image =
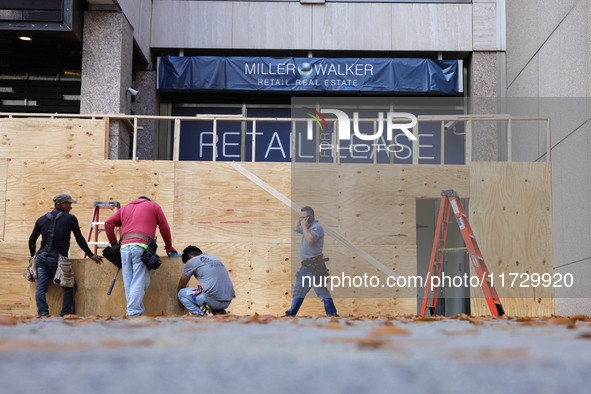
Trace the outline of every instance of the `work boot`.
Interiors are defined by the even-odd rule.
[[[332,298],[327,298],[329,299],[323,299],[325,310],[327,316],[337,316],[337,311],[333,301]]]
[[[304,300],[304,298],[293,298],[291,308],[284,313],[288,316],[296,316]]]

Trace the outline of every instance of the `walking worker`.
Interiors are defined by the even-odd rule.
[[[105,221],[105,231],[111,246],[117,245],[117,239],[115,233],[115,227],[122,227],[121,232],[122,236],[121,247],[122,273],[127,303],[126,316],[141,316],[145,310],[143,302],[143,298],[150,282],[151,270],[142,262],[141,257],[148,246],[150,239],[154,239],[156,231],[156,226],[158,226],[165,243],[165,249],[168,255],[178,253],[172,246],[170,227],[160,206],[146,197],[142,196],[123,207]]]
[[[337,311],[329,291],[326,286],[325,281],[320,280],[329,274],[325,264],[329,259],[324,257],[323,253],[324,235],[324,229],[315,218],[314,210],[311,207],[307,206],[301,209],[300,215],[293,225],[293,230],[302,235],[300,246],[301,267],[296,276],[296,282],[293,289],[293,296],[291,308],[284,313],[289,316],[296,316],[297,313],[311,287],[313,287],[318,297],[323,300],[325,309],[327,316],[337,316]]]
[[[191,314],[204,316],[210,313],[214,315],[219,314],[226,314],[225,310],[230,304],[235,295],[233,286],[227,270],[222,262],[216,257],[202,252],[197,246],[189,246],[183,250],[182,261],[185,266],[177,288],[179,306],[184,306]],[[186,287],[192,275],[199,281],[199,287]]]
[[[40,217],[36,222],[29,239],[29,246],[31,257],[35,255],[37,239],[42,236],[41,246],[37,255],[37,264],[38,282],[35,295],[39,316],[49,316],[49,309],[46,299],[49,284],[55,275],[58,268],[59,255],[67,257],[70,246],[70,236],[73,231],[78,246],[93,260],[98,264],[102,263],[102,256],[95,255],[90,249],[81,232],[77,217],[69,213],[73,204],[78,203],[65,193],[59,193],[53,198],[54,206],[53,211]],[[74,287],[64,287],[64,294],[60,316],[70,314],[74,299]]]

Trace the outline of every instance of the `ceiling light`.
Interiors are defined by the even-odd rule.
[[[19,39],[25,41],[32,41],[32,38],[25,36],[20,36]]]

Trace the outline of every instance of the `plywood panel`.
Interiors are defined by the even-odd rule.
[[[13,243],[1,242],[0,247],[0,314],[5,314],[17,316],[30,315],[29,309],[30,299],[29,290],[29,282],[22,276],[28,265],[28,258],[31,256],[25,243]]]
[[[181,242],[243,242],[290,242],[291,210],[272,196],[230,167],[229,163],[179,162],[176,166],[175,231]],[[274,165],[255,163],[245,163],[244,167],[263,179],[281,193],[289,197],[290,193],[289,175],[290,171],[289,166],[278,163]]]
[[[23,159],[35,158],[44,159],[67,159],[90,160],[104,158],[105,120],[72,119],[4,118],[0,120],[0,158]]]
[[[469,219],[489,270],[496,278],[504,272],[506,280],[504,287],[496,286],[506,312],[512,315],[529,316],[533,313],[547,316],[554,313],[553,303],[545,301],[553,298],[553,289],[539,286],[534,290],[532,286],[521,287],[516,283],[512,288],[508,283],[509,273],[553,274],[552,225],[551,180],[551,163],[517,163],[473,162],[470,166],[470,208]],[[482,302],[472,302],[472,314],[491,314],[488,309]]]
[[[252,289],[249,313],[283,315],[285,310],[287,310],[291,304],[291,275],[292,249],[290,244],[268,244],[258,243],[253,245],[252,264]]]
[[[7,173],[8,159],[0,159],[0,240],[4,240],[4,229],[5,217],[6,195],[6,187]]]
[[[77,161],[74,168],[71,161],[63,160],[11,160],[8,165],[6,212],[6,240],[12,242],[27,241],[37,219],[53,207],[52,197],[61,192],[69,193],[79,203],[74,205],[71,213],[77,216],[83,235],[87,233],[94,201],[119,201],[122,206],[142,195],[147,196],[160,204],[168,220],[172,223],[174,194],[174,166],[173,162],[153,161],[115,161],[99,160]],[[81,257],[82,253],[73,241],[70,257]],[[108,212],[105,217],[101,216],[101,221],[107,218],[111,210],[102,210],[101,215]]]

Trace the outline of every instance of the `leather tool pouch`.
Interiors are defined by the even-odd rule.
[[[62,287],[74,287],[75,282],[74,278],[74,274],[71,261],[66,257],[59,255],[58,263],[58,267],[55,274],[53,282],[58,285]]]
[[[157,248],[157,244],[150,237],[147,249],[143,253],[141,257],[142,262],[151,270],[156,270],[161,266],[162,262],[159,257],[156,253]]]

